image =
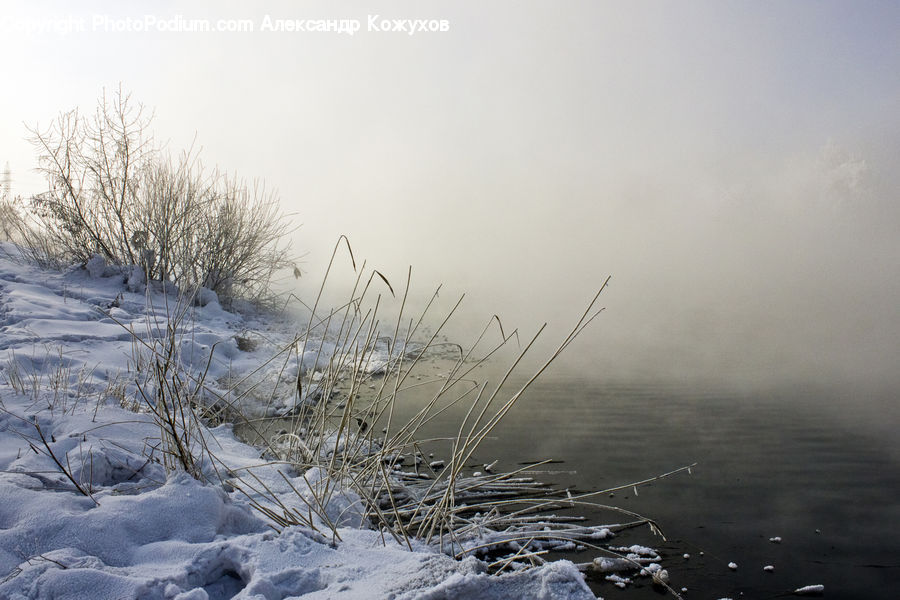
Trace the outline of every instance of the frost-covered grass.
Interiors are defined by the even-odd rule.
[[[395,293],[387,279],[361,265],[352,295],[342,308],[324,311],[317,305],[273,315],[246,305],[241,312],[224,310],[209,292],[187,295],[154,283],[141,293],[131,290],[116,269],[74,267],[64,272],[43,271],[23,263],[0,258],[0,349],[6,353],[0,374],[0,598],[248,598],[327,597],[372,598],[511,597],[592,598],[579,570],[568,561],[545,563],[548,550],[586,548],[618,562],[618,569],[661,579],[658,564],[645,555],[608,547],[617,531],[653,522],[620,510],[615,524],[593,526],[567,515],[598,495],[575,496],[535,481],[526,473],[473,473],[478,448],[525,389],[501,396],[502,387],[470,382],[471,372],[509,338],[494,318],[469,350],[438,344],[442,325],[426,333],[427,313],[410,318],[404,314],[409,283],[401,292],[399,316],[385,326],[380,319],[381,294]],[[436,352],[455,356],[432,399],[401,420],[399,405],[408,387],[421,384],[416,368]],[[441,462],[425,459],[419,432],[439,412],[462,403],[466,414]],[[246,431],[258,431],[262,447],[247,446],[234,435],[232,423]],[[593,302],[556,352],[560,352],[596,314]],[[500,342],[481,349],[496,325]],[[265,434],[277,422],[280,434]]]

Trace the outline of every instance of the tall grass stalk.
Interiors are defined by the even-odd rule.
[[[508,473],[474,472],[478,451],[535,381],[604,310],[597,305],[610,280],[604,282],[565,337],[513,393],[503,392],[545,331],[544,325],[520,348],[496,385],[476,382],[473,372],[519,337],[518,329],[507,333],[498,317],[492,315],[469,348],[442,342],[440,336],[462,302],[462,296],[438,319],[431,316],[440,287],[417,316],[407,316],[412,273],[408,272],[394,319],[383,318],[385,293],[395,297],[394,287],[383,274],[356,262],[349,240],[342,236],[336,245],[303,329],[263,365],[233,381],[225,393],[207,381],[208,366],[198,374],[185,367],[179,352],[192,301],[188,296],[165,308],[166,321],[149,324],[145,337],[134,332],[135,345],[145,350],[145,358],[134,360],[142,376],[138,389],[145,408],[152,412],[160,427],[161,451],[167,466],[202,477],[205,465],[212,465],[221,480],[246,496],[249,502],[277,531],[296,524],[312,528],[339,540],[339,529],[353,519],[412,549],[414,539],[432,544],[451,556],[488,555],[495,571],[540,564],[546,552],[579,546],[618,556],[601,542],[613,532],[643,526],[658,534],[656,523],[632,512],[598,502],[596,498],[613,490],[576,494],[541,483],[528,475],[544,461]],[[201,414],[211,404],[226,405],[230,418],[241,422],[265,445],[265,457],[258,465],[229,470],[210,447]],[[348,299],[334,310],[320,310],[326,284],[341,247],[346,247],[356,276]],[[452,409],[464,414],[452,435],[439,439],[426,437],[426,425]],[[586,507],[613,511],[623,522],[605,526],[586,525],[574,511]],[[275,386],[266,391],[254,377],[275,370],[280,380],[294,362],[298,370],[290,391]],[[421,370],[436,354],[451,363],[446,376],[422,380]],[[424,446],[447,442],[449,448],[441,466],[426,460]],[[250,418],[241,411],[251,400],[264,402],[269,418]],[[408,406],[408,395],[426,384],[437,389],[416,407]],[[280,481],[265,478],[260,470],[280,467]],[[687,467],[650,479],[625,485],[635,487],[681,472]],[[285,429],[273,436],[264,433],[274,425]],[[423,325],[431,319],[439,324],[429,332]]]
[[[258,508],[278,529],[293,524],[322,524],[336,534],[339,520],[322,518],[333,496],[353,491],[363,523],[412,548],[413,538],[435,545],[454,557],[489,553],[497,558],[490,563],[497,572],[539,563],[546,551],[579,545],[617,556],[595,542],[607,533],[643,525],[658,534],[656,523],[632,512],[595,501],[606,490],[575,495],[529,478],[528,470],[546,463],[539,463],[508,473],[474,473],[473,464],[483,442],[498,431],[499,424],[536,380],[603,311],[597,304],[610,279],[605,280],[562,341],[516,391],[505,396],[504,390],[545,331],[544,325],[526,342],[496,385],[474,381],[473,372],[520,335],[517,329],[507,333],[498,317],[492,316],[469,348],[452,345],[453,355],[446,377],[421,381],[420,367],[436,354],[449,355],[440,335],[461,304],[463,296],[440,318],[436,328],[426,334],[422,328],[434,307],[437,290],[417,317],[407,317],[411,270],[399,298],[399,313],[391,320],[382,320],[384,293],[394,294],[394,288],[382,274],[357,264],[348,240],[343,237],[336,244],[305,326],[291,344],[292,357],[300,366],[296,383],[296,405],[289,415],[287,430],[271,438],[269,447],[274,460],[291,465],[298,474],[317,468],[326,474],[313,487],[313,500],[295,489],[307,510],[290,509],[273,493],[259,495],[262,485],[246,472],[231,481],[254,498]],[[341,247],[347,250],[356,276],[349,299],[334,310],[320,312],[325,286]],[[441,440],[425,437],[424,427],[456,406],[464,415],[452,437]],[[606,509],[625,518],[623,522],[602,528],[583,524],[577,515],[555,515],[555,511],[571,511],[579,508]],[[444,467],[432,468],[424,458],[424,445],[448,440],[450,446]],[[410,408],[406,401],[411,391],[425,384],[438,388],[418,406]],[[282,352],[283,370],[291,357]],[[385,284],[386,291],[378,291],[373,283]],[[487,341],[498,328],[499,340]],[[622,487],[645,485],[655,478]]]

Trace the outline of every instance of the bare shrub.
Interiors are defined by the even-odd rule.
[[[98,253],[110,263],[124,267],[139,265],[150,279],[168,280],[185,289],[206,286],[227,301],[236,296],[257,300],[269,293],[272,275],[279,269],[290,266],[289,244],[278,244],[290,230],[275,196],[260,184],[248,186],[242,179],[215,171],[207,174],[195,153],[187,150],[176,161],[161,152],[154,144],[148,130],[153,116],[120,89],[110,100],[104,92],[93,115],[87,119],[76,110],[62,113],[48,129],[29,129],[49,190],[31,198],[18,225],[19,238],[24,242],[26,256],[46,266],[67,260],[85,262]]]
[[[140,199],[141,204],[138,213],[140,217],[138,227],[132,234],[132,245],[142,248],[142,265],[151,279],[165,280],[179,278],[179,265],[190,264],[189,257],[194,249],[195,241],[192,233],[198,231],[204,219],[203,209],[210,201],[204,197],[207,188],[201,180],[196,162],[183,155],[176,164],[171,159],[157,161],[144,171],[144,185]]]
[[[291,264],[288,247],[278,247],[275,242],[288,233],[287,224],[281,217],[277,196],[267,190],[262,183],[256,182],[251,186],[234,177],[216,176],[217,193],[201,224],[202,244],[198,244],[192,260],[187,263],[193,267],[192,278],[207,287],[230,297],[234,288],[239,289],[242,296],[258,299],[267,294],[271,280],[276,271]]]
[[[150,120],[143,106],[133,107],[128,96],[120,90],[111,101],[103,94],[94,115],[89,118],[82,117],[77,109],[62,113],[47,130],[30,129],[32,142],[38,151],[39,169],[45,176],[49,189],[31,199],[31,212],[46,226],[45,233],[73,259],[86,260],[96,253],[117,264],[123,265],[136,264],[136,257],[130,241],[136,219],[137,196],[142,173],[152,162],[155,152],[146,133]]]

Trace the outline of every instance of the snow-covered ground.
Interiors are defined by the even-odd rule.
[[[133,278],[130,284],[118,271],[97,264],[53,273],[0,256],[0,598],[109,599],[139,598],[192,600],[230,598],[278,599],[293,598],[594,598],[576,567],[566,560],[502,575],[487,575],[485,564],[473,558],[458,561],[419,542],[411,550],[354,519],[352,494],[333,494],[325,512],[341,520],[335,536],[298,525],[275,531],[251,508],[249,499],[227,484],[201,482],[183,472],[167,473],[161,461],[161,431],[150,413],[132,410],[140,403],[133,373],[167,325],[177,299],[152,289],[148,295]],[[289,317],[225,311],[214,298],[207,297],[181,322],[180,359],[190,368],[207,371],[207,381],[222,388],[251,372],[270,385],[289,385],[309,357],[266,363],[303,327]],[[237,472],[264,463],[259,450],[238,441],[227,423],[201,433],[215,459],[202,462],[203,473]],[[291,486],[302,494],[316,480],[317,473],[297,474],[282,464],[253,469],[256,476],[289,507],[301,504]],[[258,414],[289,410],[293,396],[246,395],[243,410]]]

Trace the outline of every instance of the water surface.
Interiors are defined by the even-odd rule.
[[[646,533],[624,533],[621,540],[627,545],[642,541],[662,551],[674,589],[688,588],[686,598],[772,598],[806,585],[824,584],[827,598],[896,598],[900,584],[900,539],[896,536],[900,515],[900,404],[897,393],[850,391],[809,386],[794,386],[754,393],[695,385],[640,382],[618,382],[551,372],[534,384],[480,450],[478,461],[499,461],[497,469],[513,469],[523,462],[550,458],[564,461],[539,477],[580,490],[604,489],[658,475],[697,462],[691,471],[632,490],[623,490],[602,500],[655,519],[667,536],[667,542]],[[644,581],[623,591],[606,582],[591,582],[595,591],[607,598],[656,598],[660,592]],[[453,432],[460,416],[459,410],[430,424],[434,434]],[[599,512],[586,515],[597,522],[615,522],[613,513]],[[566,556],[579,563],[591,559],[586,553]],[[521,377],[508,385],[512,392]],[[493,382],[498,373],[486,373]]]

